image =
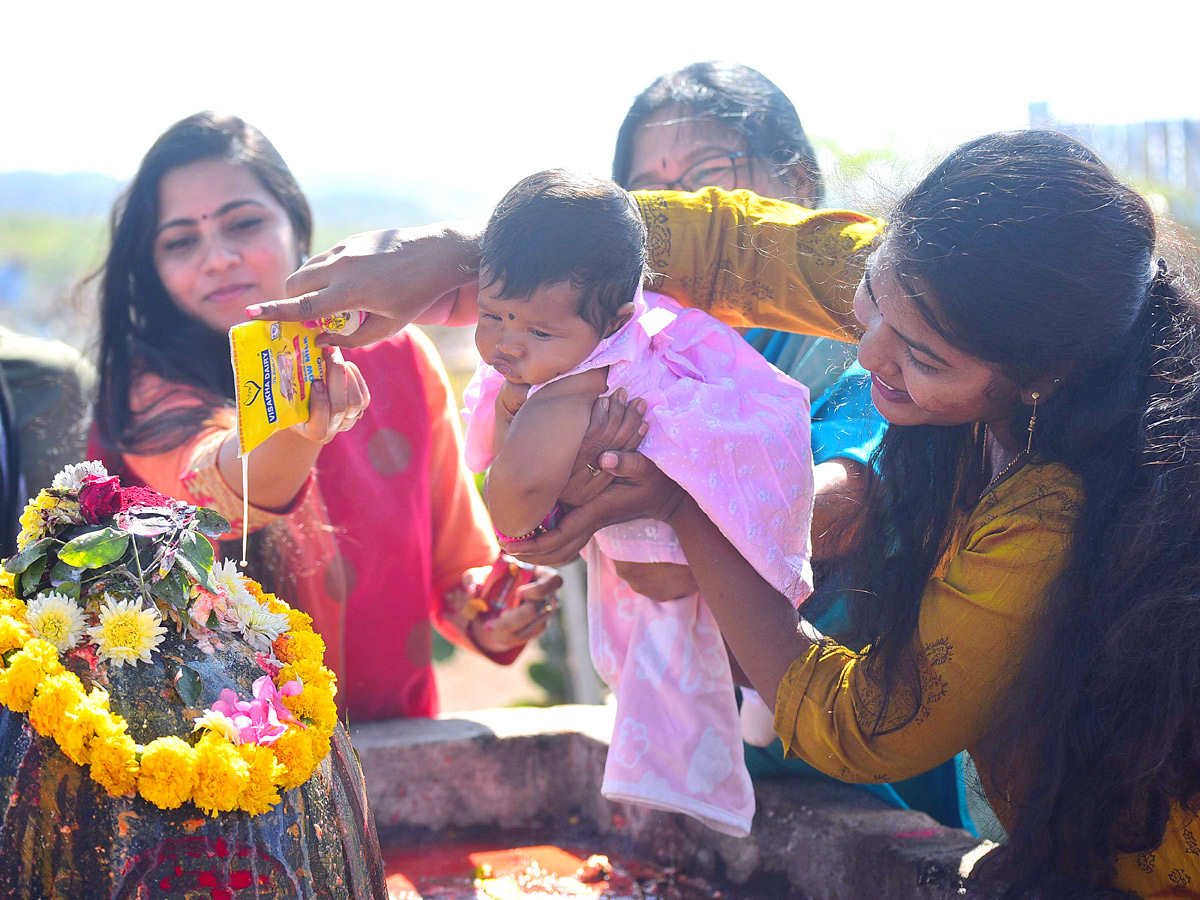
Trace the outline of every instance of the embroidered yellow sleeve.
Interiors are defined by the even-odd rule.
[[[1028,627],[1046,591],[1065,563],[1079,495],[1076,478],[1060,466],[1027,467],[988,496],[972,513],[943,575],[930,580],[922,597],[918,629],[910,650],[913,691],[894,684],[887,715],[877,728],[881,689],[866,673],[860,655],[837,645],[815,646],[792,664],[781,683],[776,706],[776,726],[788,753],[841,780],[855,782],[896,781],[927,771],[964,749],[971,749],[983,777],[989,754],[977,752],[977,744],[989,733],[998,701],[1006,691],[1027,639]]]
[[[660,278],[655,288],[693,307],[702,308],[734,327],[759,326],[855,341],[860,328],[852,313],[852,299],[866,259],[882,228],[882,221],[846,210],[811,210],[744,191],[727,192],[710,187],[697,193],[663,192],[638,192],[634,194],[648,228],[649,265]]]

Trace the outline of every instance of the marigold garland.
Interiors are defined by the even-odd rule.
[[[53,740],[73,763],[90,766],[90,776],[114,797],[136,793],[160,809],[175,809],[189,801],[210,815],[241,809],[253,817],[270,810],[280,802],[280,793],[305,783],[328,753],[336,723],[336,676],[323,665],[324,643],[312,630],[311,619],[245,578],[246,589],[271,612],[287,615],[291,629],[276,640],[273,649],[284,666],[272,680],[280,687],[294,678],[302,682],[303,692],[283,699],[293,714],[305,721],[306,728],[291,727],[275,744],[235,744],[211,731],[205,732],[194,747],[175,735],[156,738],[143,747],[133,741],[124,718],[110,711],[107,692],[95,687],[89,694],[81,680],[62,666],[57,647],[35,636],[25,620],[26,604],[14,596],[11,576],[5,575],[0,581],[0,703],[15,712],[27,713],[36,732]]]

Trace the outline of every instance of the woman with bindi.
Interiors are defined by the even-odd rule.
[[[274,433],[248,456],[248,495],[244,499],[234,413],[237,394],[226,333],[244,318],[245,305],[283,295],[286,277],[308,255],[313,218],[303,193],[278,152],[259,131],[236,117],[205,112],[178,121],[153,144],[114,212],[111,246],[100,278],[102,330],[93,448],[126,483],[141,482],[167,495],[218,510],[233,523],[230,541],[251,532],[250,573],[310,615],[327,645],[326,660],[339,679],[339,702],[352,719],[434,715],[438,707],[431,657],[431,626],[466,648],[507,664],[546,626],[559,578],[547,570],[521,589],[521,603],[488,621],[467,615],[498,552],[487,515],[461,460],[461,436],[446,374],[431,343],[415,328],[356,351],[325,350],[326,379],[314,382],[308,422]]]

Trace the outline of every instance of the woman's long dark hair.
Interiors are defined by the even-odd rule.
[[[153,255],[161,180],[170,170],[199,161],[217,159],[246,168],[283,207],[292,224],[300,255],[308,254],[312,230],[312,213],[300,188],[278,152],[260,131],[237,117],[202,111],[176,123],[160,136],[147,153],[127,190],[115,205],[111,219],[111,240],[108,255],[99,273],[101,330],[95,417],[102,441],[116,453],[156,454],[178,447],[209,420],[213,406],[233,406],[235,394],[227,337],[185,316],[173,303],[156,272]],[[131,389],[138,376],[153,373],[208,402],[186,405],[145,418],[131,408]]]
[[[1097,887],[1110,881],[1116,854],[1152,850],[1161,843],[1172,804],[1193,805],[1200,795],[1200,313],[1195,295],[1157,258],[1155,217],[1143,198],[1119,182],[1090,149],[1056,132],[1027,131],[986,136],[957,149],[900,202],[886,234],[882,257],[931,326],[955,346],[992,364],[1022,388],[1059,374],[1063,382],[1038,405],[1032,461],[1065,465],[1083,481],[1084,502],[1074,527],[1069,560],[1037,617],[989,741],[1007,749],[996,787],[1014,794],[1009,846],[1022,886],[1068,876]],[[980,435],[975,427],[891,427],[875,455],[880,477],[868,500],[863,546],[851,559],[847,582],[863,589],[856,626],[876,637],[867,654],[868,670],[885,693],[874,726],[878,734],[904,724],[919,706],[918,678],[908,649],[916,631],[922,591],[946,553],[956,526],[980,498]],[[1025,436],[1031,409],[1018,406],[1011,432]]]
[[[613,181],[626,188],[631,174],[634,135],[643,122],[664,107],[679,106],[698,121],[710,120],[738,135],[745,141],[746,149],[755,159],[768,162],[778,174],[794,182],[793,172],[798,170],[811,186],[813,206],[821,206],[825,193],[824,183],[815,153],[793,105],[784,92],[757,70],[741,64],[724,62],[698,62],[659,77],[635,98],[618,132],[613,165]]]
[[[228,337],[186,316],[175,306],[159,278],[153,259],[153,244],[159,216],[158,201],[161,179],[174,168],[205,160],[218,159],[246,168],[283,207],[291,223],[300,257],[309,254],[313,220],[306,198],[277,150],[260,131],[237,117],[202,111],[175,123],[155,141],[112,213],[110,248],[103,267],[93,276],[99,279],[101,328],[95,420],[97,435],[114,472],[120,472],[119,457],[125,453],[153,455],[177,448],[211,422],[215,409],[234,409],[236,396]],[[132,389],[138,377],[156,374],[182,393],[186,402],[150,416],[132,408]],[[272,561],[278,554],[263,531],[250,535],[250,573],[270,590],[279,584]],[[226,553],[240,552],[231,545]]]

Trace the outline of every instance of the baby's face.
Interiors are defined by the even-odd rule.
[[[585,360],[600,341],[590,325],[576,314],[579,289],[568,283],[542,286],[526,297],[499,299],[495,296],[501,286],[497,284],[481,289],[478,296],[479,318],[475,339],[480,355],[509,381],[516,384],[539,385],[569,371]]]

